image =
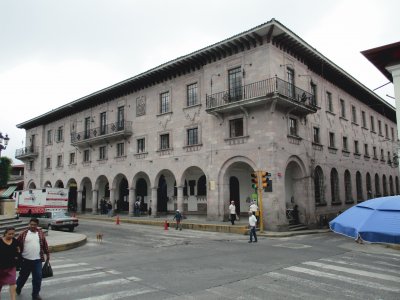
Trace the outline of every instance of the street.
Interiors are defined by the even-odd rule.
[[[82,220],[76,232],[88,235],[88,244],[75,249],[53,254],[51,260],[54,272],[54,277],[43,280],[41,295],[44,299],[194,299],[399,299],[400,291],[400,251],[387,248],[380,245],[357,244],[352,240],[333,233],[299,236],[287,238],[273,238],[259,237],[258,243],[248,244],[248,236],[188,230],[178,231],[172,228],[167,231],[160,227],[126,224],[116,225],[112,223]],[[31,285],[29,280],[18,299],[23,300],[31,299]],[[8,288],[3,288],[1,299],[9,299]],[[103,232],[103,242],[96,242],[96,232]]]

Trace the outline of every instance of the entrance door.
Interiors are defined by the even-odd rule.
[[[144,211],[148,211],[148,204],[144,202],[145,197],[147,197],[147,185],[146,181],[142,178],[141,178],[137,181],[136,186],[136,195],[138,200],[140,197],[141,206],[141,210]]]
[[[232,176],[230,179],[229,185],[230,187],[230,193],[229,204],[232,199],[235,203],[237,216],[238,215],[240,215],[240,196],[239,181],[236,177]]]
[[[86,210],[86,187],[84,187],[82,191],[82,212],[85,212]]]

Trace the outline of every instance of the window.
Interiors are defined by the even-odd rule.
[[[345,202],[350,203],[348,202],[353,202],[352,193],[351,176],[350,172],[347,170],[346,170],[344,175],[345,191]]]
[[[384,151],[385,150],[381,149],[381,160],[384,161]]]
[[[356,185],[357,197],[357,201],[359,202],[363,201],[363,197],[362,180],[361,173],[358,171],[357,170],[356,177]]]
[[[344,151],[348,151],[348,138],[347,137],[343,137],[343,149]]]
[[[366,116],[365,111],[363,111],[361,112],[362,116],[362,127],[366,128],[367,126],[366,120]]]
[[[329,135],[329,147],[334,148],[335,148],[335,134],[332,132],[330,132]]]
[[[375,132],[375,126],[374,117],[372,116],[370,116],[371,127],[371,131],[374,132]]]
[[[388,162],[391,162],[391,158],[390,160],[391,156],[390,151],[388,151],[387,154],[388,160],[387,158]]]
[[[192,106],[197,104],[198,102],[198,94],[197,96],[198,90],[197,83],[195,83],[187,86],[187,106]]]
[[[391,131],[392,141],[395,141],[394,135],[394,131],[393,127],[391,127]]]
[[[83,156],[83,162],[90,162],[90,151],[91,150],[87,149],[85,151],[84,149]]]
[[[50,169],[51,167],[51,159],[52,158],[48,157],[46,159],[46,169]]]
[[[99,160],[105,160],[106,158],[106,146],[103,146],[99,147]]]
[[[340,99],[340,115],[342,118],[346,118],[345,103],[346,102],[342,99]]]
[[[327,108],[329,112],[333,112],[332,94],[330,92],[326,92],[327,102]]]
[[[75,152],[71,152],[73,153],[70,153],[69,160],[69,164],[71,165],[75,164]]]
[[[107,133],[106,128],[107,130],[106,125],[107,127],[106,123],[106,120],[107,116],[106,112],[102,112],[100,115],[100,135],[103,135]]]
[[[293,118],[289,118],[289,134],[293,136],[297,136],[298,135],[297,130],[298,132],[297,125],[297,119]]]
[[[354,142],[354,152],[355,154],[359,154],[360,153],[359,150],[359,143],[356,139]]]
[[[377,174],[375,174],[375,197],[379,197],[381,196],[381,192],[379,179],[379,175]]]
[[[388,126],[389,125],[385,124],[385,135],[388,140],[389,138],[389,133]]]
[[[357,117],[356,110],[355,106],[352,105],[352,121],[353,123],[357,123]]]
[[[62,167],[63,165],[63,159],[62,155],[58,155],[57,158],[57,167]]]
[[[229,95],[229,100],[232,101],[237,101],[242,99],[242,74],[241,67],[237,67],[228,71],[228,75]]]
[[[124,128],[124,106],[120,106],[122,107],[118,107],[117,116],[117,124],[118,130],[123,130]]]
[[[86,139],[90,138],[90,127],[91,117],[86,117],[84,120],[84,138]]]
[[[163,134],[161,135],[160,136],[160,150],[165,150],[170,148],[169,138],[169,134]]]
[[[160,94],[160,112],[161,114],[166,113],[170,111],[170,97],[169,92],[165,92]]]
[[[243,118],[237,118],[239,119],[234,119],[229,121],[229,137],[232,138],[236,137],[240,137],[244,135],[243,130]]]
[[[52,130],[48,130],[47,133],[47,144],[50,145],[52,144]]]
[[[295,97],[295,89],[294,74],[294,70],[290,68],[287,68],[287,72],[288,90],[288,97],[293,98]]]
[[[311,104],[317,106],[318,102],[317,104],[317,85],[315,83],[311,82],[310,85],[311,94],[312,94]]]
[[[62,142],[63,140],[63,126],[59,126],[61,127],[58,127],[57,132],[57,142]]]
[[[320,131],[319,127],[313,127],[313,142],[319,144],[320,144]]]
[[[382,135],[382,125],[380,120],[378,120],[378,129],[379,135]]]
[[[144,153],[146,151],[145,144],[145,138],[139,138],[141,139],[137,139],[137,153]]]
[[[195,128],[191,128],[187,130],[187,144],[188,146],[192,145],[196,145],[199,144],[198,141],[198,129],[197,127]]]
[[[367,194],[367,198],[370,199],[373,197],[372,190],[372,182],[371,177],[369,173],[366,174],[366,178]]]
[[[373,156],[376,160],[377,158],[377,150],[376,146],[373,146]]]
[[[126,144],[122,143],[117,143],[117,154],[116,152],[117,157],[121,157],[125,155],[124,146]]]
[[[29,170],[32,171],[34,170],[34,161],[29,161]]]
[[[364,155],[367,157],[369,157],[369,151],[368,144],[364,144]]]
[[[323,172],[321,168],[322,167],[317,166],[315,169],[314,174],[314,187],[315,203],[317,204],[321,204],[325,203],[324,183],[324,179]]]
[[[339,184],[338,173],[336,169],[334,167],[331,171],[331,199],[332,203],[340,203],[339,192]]]

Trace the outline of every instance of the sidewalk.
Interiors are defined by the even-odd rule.
[[[49,247],[49,251],[52,253],[56,252],[63,251],[75,248],[85,244],[87,241],[87,236],[82,234],[66,232],[61,231],[49,230],[46,237]]]

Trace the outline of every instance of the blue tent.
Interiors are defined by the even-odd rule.
[[[345,211],[329,223],[330,229],[335,232],[356,239],[360,236],[362,240],[374,243],[393,243],[400,244],[400,196],[390,196],[373,199],[360,203]]]

